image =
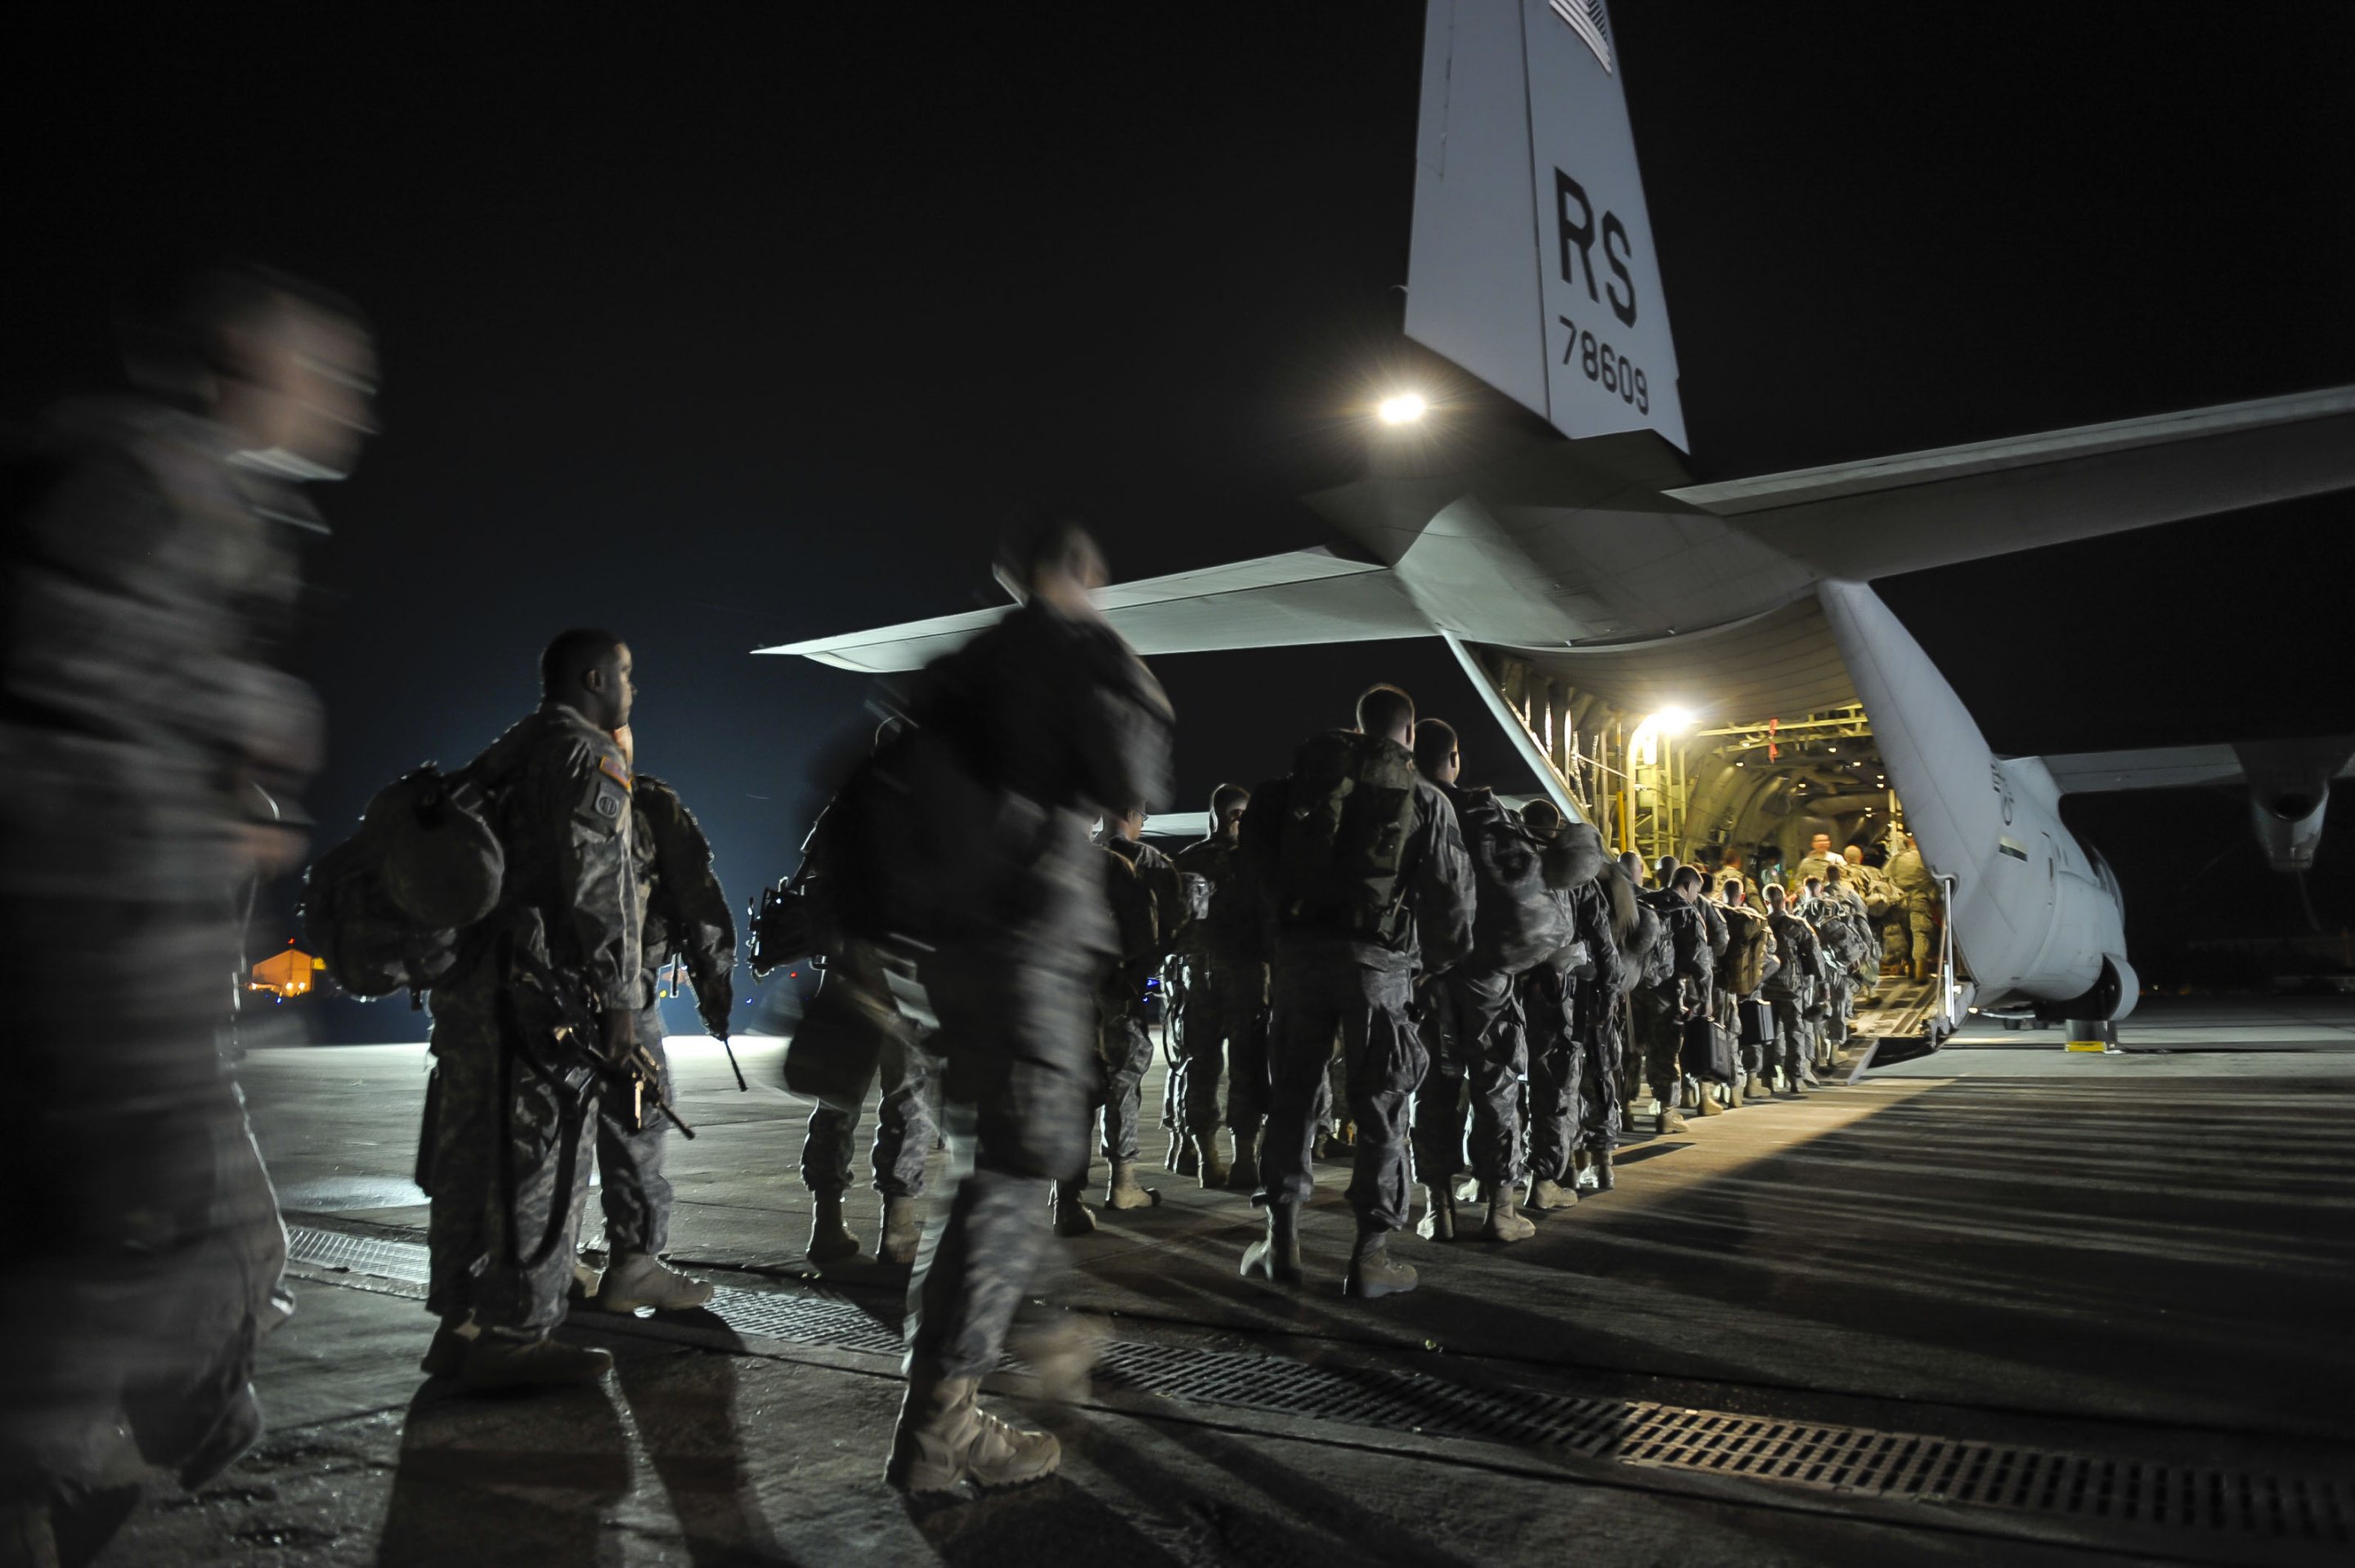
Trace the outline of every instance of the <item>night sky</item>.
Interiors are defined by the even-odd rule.
[[[815,808],[809,758],[859,715],[862,678],[749,648],[997,602],[986,562],[1000,524],[1026,501],[1093,519],[1121,577],[1142,577],[1323,542],[1297,495],[1351,475],[1348,408],[1415,351],[1400,340],[1422,32],[1420,4],[1210,8],[788,7],[761,29],[535,11],[496,22],[448,14],[368,26],[346,11],[285,10],[276,26],[140,18],[14,50],[4,104],[12,220],[0,417],[23,430],[57,395],[107,387],[114,307],[210,259],[256,257],[348,291],[380,330],[384,432],[352,481],[319,495],[338,532],[318,554],[305,669],[330,705],[334,754],[311,803],[327,824],[350,821],[376,786],[425,758],[460,764],[533,704],[537,649],[567,623],[611,625],[638,654],[640,765],[677,784],[709,829],[735,897],[785,872]],[[1721,478],[2355,382],[2354,11],[2321,5],[1927,11],[1626,2],[1614,10],[1700,476]],[[2342,557],[2354,501],[2338,496],[1882,582],[2002,752],[2096,748],[2355,728]],[[1436,641],[1161,660],[1180,718],[1180,808],[1224,777],[1264,778],[1370,679],[1393,678],[1465,729],[1470,776],[1518,783],[1512,756]],[[2298,926],[2296,894],[2264,869],[2238,795],[2172,793],[2072,802],[2069,820],[2119,866],[2138,963],[2181,935]],[[2355,914],[2355,805],[2341,804],[2309,888],[2328,924]]]

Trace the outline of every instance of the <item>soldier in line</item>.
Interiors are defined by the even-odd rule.
[[[549,1337],[563,1317],[586,1195],[602,1065],[626,1061],[636,1043],[645,977],[629,762],[616,734],[629,723],[634,693],[630,650],[610,632],[581,629],[559,634],[541,656],[542,703],[468,768],[486,795],[486,819],[506,857],[501,893],[493,913],[461,935],[454,966],[432,992],[433,1078],[429,1101],[429,1308],[442,1321],[422,1366],[474,1388],[595,1381],[613,1364],[609,1353]]]
[[[240,957],[230,911],[246,889],[300,865],[305,851],[293,798],[319,758],[319,708],[309,689],[279,666],[302,585],[297,544],[320,525],[299,484],[344,476],[368,429],[376,366],[371,336],[349,304],[294,281],[250,269],[201,279],[133,370],[152,395],[65,405],[49,417],[37,458],[11,471],[1,560],[9,612],[0,619],[0,915],[4,915],[12,1120],[0,1257],[0,1533],[36,1557],[54,1552],[54,1535],[102,1537],[119,1520],[99,1496],[132,1454],[197,1487],[226,1467],[262,1430],[250,1381],[258,1343],[285,1318],[284,1233],[224,1051]],[[110,1016],[96,1028],[85,990],[57,976],[105,976]]]
[[[1261,787],[1241,823],[1241,844],[1275,921],[1270,1032],[1271,1091],[1260,1202],[1267,1209],[1267,1234],[1244,1253],[1242,1270],[1284,1283],[1302,1281],[1297,1213],[1312,1191],[1311,1147],[1327,1093],[1325,1075],[1337,1033],[1341,1039],[1357,1139],[1349,1198],[1359,1234],[1344,1283],[1347,1293],[1369,1298],[1414,1288],[1415,1270],[1388,1255],[1388,1235],[1408,1221],[1408,1103],[1426,1067],[1425,1051],[1408,1016],[1416,970],[1441,974],[1471,948],[1472,874],[1450,804],[1434,785],[1418,776],[1408,747],[1414,723],[1412,701],[1396,686],[1376,685],[1359,698],[1357,729],[1327,731],[1303,743],[1289,777]]]
[[[658,999],[665,966],[683,960],[692,980],[699,1016],[713,1037],[725,1039],[730,1032],[736,938],[731,909],[712,869],[711,847],[692,813],[667,783],[643,773],[634,775],[631,795],[633,861],[644,918],[641,945],[643,1006],[634,1023],[636,1043],[655,1065],[655,1091],[666,1101],[674,1096]],[[661,1171],[668,1125],[650,1093],[633,1097],[613,1090],[600,1099],[596,1139],[608,1258],[596,1298],[599,1305],[615,1312],[691,1309],[711,1299],[712,1285],[669,1269],[660,1256],[667,1249],[672,1189]]]
[[[1104,1203],[1116,1211],[1136,1210],[1158,1204],[1159,1193],[1138,1183],[1135,1171],[1140,1150],[1142,1080],[1152,1061],[1153,1050],[1144,1014],[1146,977],[1157,970],[1184,922],[1184,902],[1177,870],[1166,854],[1141,842],[1146,811],[1135,805],[1108,820],[1103,851],[1109,901],[1120,947],[1097,984],[1099,1088],[1096,1108],[1101,1112],[1103,1149],[1111,1169]],[[1057,1182],[1055,1201],[1055,1229],[1066,1237],[1091,1234],[1096,1222],[1080,1197],[1084,1181],[1074,1176]]]
[[[1765,892],[1767,918],[1776,942],[1779,965],[1763,982],[1762,994],[1771,1004],[1775,1036],[1768,1050],[1766,1066],[1770,1075],[1779,1068],[1785,1093],[1796,1097],[1803,1086],[1819,1086],[1811,1067],[1814,1047],[1814,992],[1821,984],[1825,958],[1812,927],[1789,909],[1787,895],[1780,884],[1769,884]]]
[[[1774,965],[1774,939],[1765,915],[1748,906],[1742,878],[1731,874],[1721,880],[1719,907],[1731,937],[1721,972],[1721,991],[1729,1004],[1723,1022],[1733,1031],[1736,1042],[1743,1042],[1742,1010],[1757,1000],[1759,990]],[[1745,1096],[1765,1097],[1761,1041],[1753,1040],[1741,1044],[1742,1081],[1732,1087],[1735,1105]]]
[[[1258,1145],[1267,1096],[1266,1027],[1268,976],[1258,892],[1236,847],[1251,794],[1238,785],[1222,784],[1212,793],[1209,834],[1174,857],[1178,871],[1204,878],[1209,896],[1208,914],[1181,930],[1178,946],[1186,974],[1182,1031],[1181,1128],[1193,1140],[1202,1185],[1253,1191],[1259,1182]],[[1223,1056],[1228,1086],[1225,1119],[1233,1138],[1234,1157],[1231,1166],[1218,1150],[1218,1090]]]
[[[886,1471],[889,1482],[915,1492],[1017,1484],[1049,1475],[1060,1461],[1053,1435],[1015,1427],[978,1408],[977,1381],[994,1368],[1035,1266],[1050,1184],[1084,1170],[1097,978],[1117,948],[1100,850],[1089,841],[1092,823],[1139,800],[1167,798],[1171,712],[1158,684],[1103,618],[1092,596],[1107,579],[1102,554],[1076,523],[1048,520],[1012,539],[1003,564],[1024,602],[993,627],[927,667],[911,690],[909,736],[879,752],[868,779],[890,784],[858,803],[855,864],[859,927],[882,932],[894,990],[917,997],[939,1026],[932,1043],[943,1065],[942,1104],[958,1179],[945,1214],[928,1234],[912,1281],[907,1390]]]
[[[1522,821],[1550,851],[1549,882],[1561,881],[1572,940],[1547,960],[1521,976],[1522,1003],[1528,1033],[1530,1185],[1527,1207],[1542,1213],[1568,1207],[1579,1202],[1574,1160],[1586,1148],[1581,1139],[1582,1113],[1590,1075],[1607,1079],[1613,1066],[1602,1054],[1603,1013],[1617,1009],[1621,959],[1612,923],[1610,895],[1597,879],[1618,874],[1609,866],[1599,834],[1585,823],[1568,823],[1551,802],[1540,799],[1522,808]],[[1604,1112],[1615,1134],[1615,1097]],[[1603,1164],[1608,1171],[1610,1141],[1605,1140]]]
[[[1643,895],[1643,903],[1658,917],[1664,936],[1654,948],[1642,980],[1635,993],[1635,1012],[1646,1083],[1660,1105],[1658,1130],[1663,1133],[1685,1131],[1687,1123],[1679,1109],[1684,1076],[1680,1057],[1684,1021],[1710,1005],[1713,971],[1708,927],[1697,907],[1700,876],[1694,868],[1678,866],[1668,886]]]

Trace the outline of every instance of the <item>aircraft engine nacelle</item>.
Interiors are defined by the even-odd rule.
[[[2352,747],[2346,736],[2241,743],[2233,747],[2250,787],[2253,824],[2275,871],[2301,873],[2311,868],[2318,844],[2332,778],[2347,764]]]
[[[2036,1016],[2050,1022],[2114,1022],[2130,1015],[2139,998],[2139,977],[2121,953],[2106,953],[2102,956],[2099,972],[2093,985],[2084,992],[2063,1002],[2041,1001],[2035,1006]]]
[[[2253,789],[2252,813],[2255,832],[2273,869],[2286,873],[2300,873],[2311,868],[2318,846],[2328,795],[2326,783],[2309,792],[2294,787],[2268,792]]]

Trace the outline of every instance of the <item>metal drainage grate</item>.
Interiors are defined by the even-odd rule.
[[[2030,1512],[2084,1520],[2340,1545],[2355,1540],[2355,1483],[2197,1465],[2176,1465],[1843,1426],[1804,1424],[1656,1404],[1469,1385],[1406,1370],[1307,1364],[1267,1355],[1113,1340],[1100,1347],[1098,1380],[1159,1397],[1433,1436],[1543,1447],[1634,1465],[1718,1474],[1873,1498]],[[899,1325],[878,1321],[849,1298],[814,1287],[790,1292],[719,1288],[709,1308],[738,1333],[895,1356],[903,1347]],[[426,1279],[426,1249],[419,1245],[293,1227],[290,1255],[302,1262],[417,1282]]]
[[[736,1332],[816,1345],[897,1356],[904,1347],[899,1323],[879,1322],[851,1299],[815,1287],[791,1293],[718,1287],[709,1308]],[[303,1263],[414,1283],[429,1282],[428,1249],[417,1244],[301,1227],[289,1227],[290,1258]],[[614,1319],[616,1328],[627,1320]]]

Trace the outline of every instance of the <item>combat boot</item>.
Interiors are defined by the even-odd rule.
[[[1017,1427],[977,1408],[977,1379],[911,1380],[901,1411],[886,1474],[887,1483],[910,1492],[944,1492],[967,1480],[983,1489],[1016,1486],[1038,1480],[1052,1473],[1060,1464],[1060,1443],[1052,1434]]]
[[[1305,1277],[1300,1255],[1297,1234],[1297,1203],[1271,1201],[1266,1204],[1267,1230],[1263,1239],[1248,1246],[1240,1266],[1242,1276],[1260,1275],[1276,1283],[1299,1285]]]
[[[1236,1129],[1233,1135],[1236,1154],[1228,1172],[1227,1186],[1231,1191],[1255,1192],[1260,1181],[1258,1159],[1260,1134],[1257,1130]]]
[[[613,1367],[613,1356],[602,1349],[572,1345],[544,1336],[533,1340],[501,1330],[485,1330],[470,1341],[455,1377],[461,1388],[473,1393],[527,1387],[585,1384],[600,1381]]]
[[[1564,1184],[1550,1179],[1540,1179],[1532,1182],[1525,1208],[1539,1212],[1553,1212],[1575,1206],[1579,1200],[1575,1183]]]
[[[922,1237],[922,1224],[919,1200],[911,1196],[888,1195],[883,1199],[879,1259],[881,1263],[896,1267],[912,1267]]]
[[[843,1217],[841,1193],[814,1193],[814,1216],[812,1238],[806,1250],[806,1257],[813,1262],[820,1263],[858,1255],[861,1245],[848,1228]]]
[[[715,1286],[671,1269],[652,1254],[616,1254],[602,1277],[596,1303],[608,1311],[632,1313],[647,1307],[658,1311],[687,1310],[703,1307],[713,1298]]]
[[[1796,1083],[1810,1088],[1819,1088],[1824,1086],[1821,1080],[1815,1074],[1811,1066],[1803,1062],[1798,1067]]]
[[[1724,1114],[1725,1107],[1719,1104],[1713,1092],[1714,1086],[1702,1085],[1697,1097],[1699,1112],[1705,1118],[1716,1117]]]
[[[1104,1202],[1107,1207],[1116,1211],[1130,1211],[1153,1207],[1160,1202],[1160,1194],[1157,1190],[1145,1188],[1136,1180],[1135,1160],[1114,1160],[1113,1164]]]
[[[1659,1108],[1657,1131],[1662,1134],[1679,1133],[1689,1130],[1686,1119],[1676,1107],[1664,1103]]]
[[[1610,1192],[1614,1186],[1614,1152],[1611,1148],[1604,1147],[1593,1150],[1591,1169],[1593,1176],[1595,1188],[1598,1192]]]
[[[1764,1077],[1760,1074],[1753,1072],[1749,1075],[1744,1091],[1745,1098],[1762,1100],[1771,1097],[1771,1089]]]
[[[1593,1153],[1585,1148],[1573,1152],[1574,1188],[1581,1193],[1599,1191],[1600,1184],[1595,1169]]]
[[[1196,1136],[1192,1141],[1198,1159],[1201,1185],[1208,1190],[1226,1187],[1230,1175],[1230,1167],[1221,1156],[1218,1144],[1217,1130],[1213,1129]]]
[[[1487,1213],[1481,1233],[1481,1239],[1491,1242],[1508,1243],[1531,1238],[1536,1233],[1536,1224],[1520,1213],[1516,1187],[1511,1183],[1497,1183],[1492,1186],[1484,1184]]]
[[[1082,1200],[1082,1183],[1078,1180],[1056,1182],[1052,1191],[1054,1232],[1060,1236],[1073,1238],[1093,1234],[1098,1227],[1094,1213]]]
[[[1417,1234],[1424,1239],[1451,1243],[1456,1235],[1455,1196],[1452,1181],[1440,1179],[1425,1185],[1424,1215],[1415,1227]]]
[[[1173,1160],[1169,1167],[1177,1174],[1183,1176],[1194,1176],[1199,1169],[1199,1159],[1195,1140],[1189,1137],[1173,1137]]]
[[[1370,1299],[1413,1290],[1417,1283],[1417,1272],[1412,1266],[1391,1259],[1387,1251],[1388,1231],[1361,1223],[1344,1283],[1344,1295]]]
[[[439,1324],[428,1349],[420,1363],[420,1370],[431,1376],[453,1376],[463,1368],[470,1343],[477,1331],[473,1328],[470,1318],[443,1319]]]

